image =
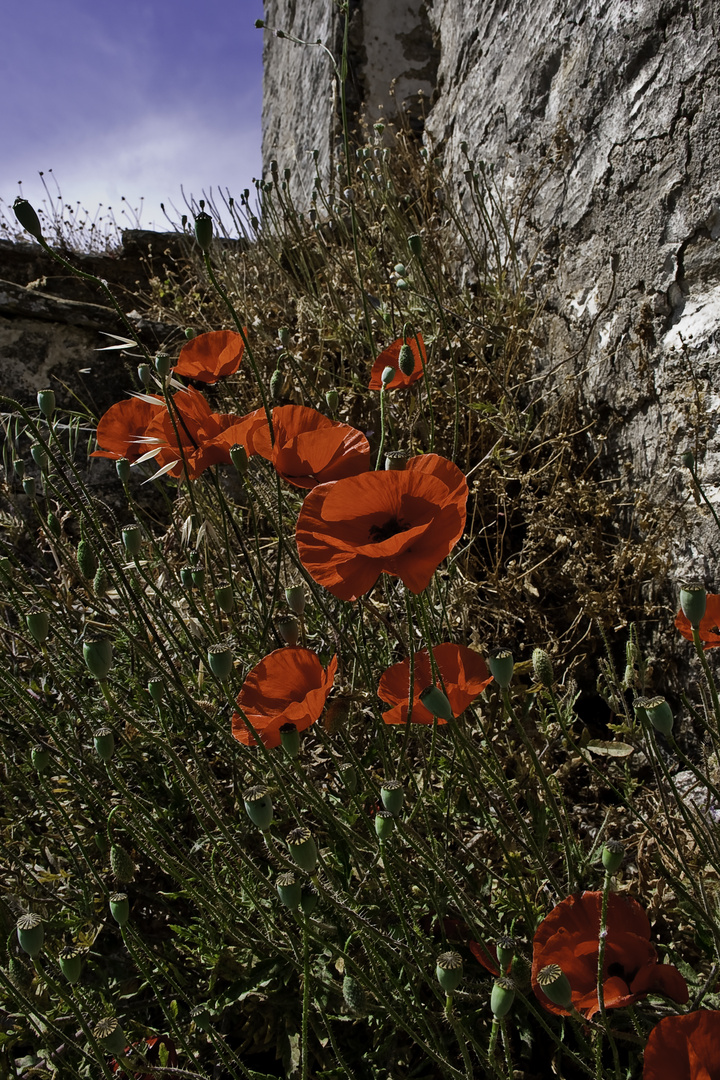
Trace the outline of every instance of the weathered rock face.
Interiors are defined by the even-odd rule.
[[[720,426],[715,418],[720,394],[716,369],[720,344],[720,101],[720,0],[541,0],[532,6],[515,0],[436,0],[426,5],[380,5],[364,0],[356,5],[351,64],[355,86],[373,114],[379,75],[369,58],[383,56],[385,80],[414,77],[402,43],[412,37],[417,55],[439,49],[437,76],[425,62],[422,75],[435,83],[424,139],[443,157],[449,179],[461,186],[467,162],[460,145],[466,141],[470,155],[494,165],[508,207],[524,202],[519,247],[546,302],[545,345],[538,364],[554,373],[547,386],[576,392],[587,420],[595,420],[598,446],[607,475],[626,474],[628,484],[651,490],[657,499],[687,500],[687,476],[677,457],[687,447],[696,451],[710,499],[720,502]],[[336,117],[325,73],[288,53],[288,43],[267,36],[264,154],[283,160],[284,131],[292,131],[296,145],[312,146],[318,132],[323,134],[322,160],[329,169],[336,151]],[[709,516],[696,513],[691,501],[693,529],[677,528],[678,572],[695,569],[720,591],[720,538]],[[337,42],[338,27],[328,2],[303,6],[303,35]],[[295,3],[267,0],[268,22],[292,29]]]

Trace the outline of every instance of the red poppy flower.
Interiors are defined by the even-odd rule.
[[[174,478],[183,474],[183,454],[189,479],[195,479],[207,468],[213,465],[230,463],[230,450],[236,444],[246,445],[254,429],[264,421],[264,410],[258,409],[244,417],[213,413],[208,402],[200,392],[191,387],[173,395],[173,404],[178,415],[172,420],[166,408],[157,412],[145,433],[148,442],[158,449],[154,462]]]
[[[466,647],[444,642],[433,649],[433,654],[444,684],[444,691],[450,703],[454,715],[458,717],[492,680],[484,660],[480,654]],[[382,676],[378,688],[378,696],[385,702],[394,706],[382,715],[386,724],[403,724],[407,723],[410,661],[406,659],[389,667]],[[420,700],[420,693],[433,682],[429,654],[426,649],[416,653],[414,659],[414,687],[411,723],[428,724],[433,723],[433,716]],[[444,724],[448,721],[439,718],[437,723]]]
[[[298,517],[296,537],[300,560],[312,577],[340,599],[353,601],[371,589],[382,572],[399,577],[412,592],[419,593],[428,585],[435,570],[456,544],[464,530],[468,489],[464,474],[451,462],[432,453],[408,460],[405,471],[376,471],[316,486],[306,497]]]
[[[315,652],[301,647],[284,647],[269,654],[249,672],[237,698],[237,703],[267,748],[280,746],[280,728],[287,723],[294,724],[300,732],[314,724],[321,714],[333,684],[337,666],[337,656],[333,657],[325,670]],[[255,739],[241,716],[236,712],[232,717],[232,735],[244,745],[255,745]]]
[[[168,1054],[165,1067],[174,1068],[178,1067],[178,1058],[173,1041],[167,1035],[150,1038],[145,1041],[145,1047],[142,1051],[147,1063],[152,1066],[160,1064],[160,1051],[163,1046]],[[153,1080],[157,1074],[140,1071],[136,1071],[134,1075],[135,1080]],[[142,1048],[142,1044],[135,1044],[125,1047],[125,1057],[130,1056],[134,1049]],[[119,1071],[120,1067],[116,1060],[112,1060],[111,1066],[114,1073]]]
[[[699,624],[699,638],[705,645],[706,650],[720,645],[720,595],[708,593],[706,597],[706,608],[705,613]],[[693,641],[692,625],[681,609],[675,619],[675,626],[686,640]]]
[[[427,362],[427,355],[422,335],[418,333],[417,337],[411,336],[404,341],[402,337],[395,341],[382,352],[376,359],[372,368],[369,389],[382,390],[382,372],[387,367],[395,368],[396,375],[385,389],[397,389],[406,388],[423,377],[423,367]],[[403,344],[408,344],[414,356],[415,366],[411,376],[405,376],[398,367],[400,350]]]
[[[198,335],[185,344],[181,350],[174,370],[177,375],[211,384],[237,371],[243,358],[244,342],[241,334],[230,331],[214,331]]]
[[[291,484],[304,488],[313,488],[319,484],[334,481],[368,471],[370,464],[370,448],[367,439],[360,431],[346,424],[333,421],[314,409],[301,406],[291,405],[272,409],[274,443],[271,442],[268,424],[259,426],[252,436],[252,450],[273,463],[278,473]]]
[[[662,1019],[651,1031],[644,1054],[643,1080],[712,1080],[720,1076],[720,1011],[701,1010],[678,1016],[669,1016]]]
[[[155,397],[156,405],[138,396],[113,404],[99,420],[96,436],[98,445],[103,448],[93,452],[90,456],[115,459],[126,458],[131,462],[136,460],[147,451],[153,448],[154,443],[145,442],[143,438],[149,425],[165,408],[163,398]]]
[[[587,891],[569,897],[557,905],[538,927],[533,942],[532,985],[536,995],[546,1009],[560,1015],[568,1015],[567,1011],[552,1003],[543,993],[537,982],[540,971],[547,965],[558,964],[571,984],[573,1005],[589,1018],[599,1011],[597,991],[598,941],[602,895],[600,891]],[[674,966],[658,963],[656,951],[650,942],[651,927],[646,914],[637,902],[630,898],[611,893],[608,902],[607,933],[603,972],[604,1001],[607,1008],[623,1007],[634,1003],[649,993],[663,994],[680,1003],[687,1002],[689,994],[684,978]]]

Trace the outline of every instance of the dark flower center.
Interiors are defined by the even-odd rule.
[[[622,964],[616,961],[610,964],[607,969],[607,977],[620,977],[629,986],[634,976],[628,976]]]
[[[374,525],[370,527],[369,532],[370,540],[375,543],[381,542],[399,533],[406,531],[411,527],[410,523],[400,520],[396,517],[392,517],[382,525]]]

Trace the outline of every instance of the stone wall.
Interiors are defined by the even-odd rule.
[[[518,240],[546,306],[540,367],[553,373],[547,385],[577,394],[586,421],[596,421],[597,447],[607,475],[624,475],[629,486],[641,486],[657,497],[688,502],[698,528],[679,527],[675,540],[679,572],[693,568],[720,592],[720,539],[709,515],[696,514],[678,454],[689,447],[696,451],[710,498],[720,502],[719,348],[720,339],[720,0],[537,0],[430,0],[425,4],[358,1],[353,8],[350,67],[354,92],[374,119],[379,105],[391,107],[386,91],[394,77],[408,97],[416,87],[431,95],[424,136],[434,153],[442,155],[449,182],[461,185],[466,162],[460,144],[494,167],[509,208],[531,189]],[[308,62],[307,52],[267,33],[263,155],[287,163],[283,150],[319,148],[326,173],[337,156],[337,113],[328,82],[329,65]],[[268,23],[320,38],[338,46],[339,23],[332,0],[299,6],[289,0],[265,0]],[[301,152],[297,157],[296,192],[309,191],[313,174]]]

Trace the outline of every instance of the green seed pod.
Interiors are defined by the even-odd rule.
[[[689,450],[684,452],[680,455],[680,459],[683,465],[689,469],[693,471],[695,464],[695,459],[694,455],[692,451]]]
[[[233,663],[233,654],[231,649],[221,644],[216,644],[209,647],[207,652],[208,664],[213,675],[221,681],[227,681],[233,673],[234,668]]]
[[[407,463],[408,453],[404,450],[388,451],[385,457],[385,471],[405,471]]]
[[[206,577],[206,571],[204,566],[194,566],[191,570],[191,578],[193,586],[201,590],[204,588]]]
[[[383,388],[389,386],[395,378],[396,373],[394,367],[388,366],[383,369],[381,376],[381,380]]]
[[[269,787],[265,785],[255,785],[244,792],[242,796],[246,812],[252,823],[259,829],[264,832],[270,827],[273,817],[273,806]]]
[[[231,614],[234,608],[234,597],[233,588],[230,583],[224,581],[218,583],[214,591],[214,596],[216,604],[219,610],[225,614]]]
[[[537,982],[543,993],[556,1005],[565,1010],[570,1011],[572,1002],[572,989],[568,979],[558,964],[551,964],[546,966],[539,972]]]
[[[404,800],[404,791],[403,784],[398,780],[390,780],[383,783],[380,792],[382,802],[385,810],[396,817],[401,812]]]
[[[41,744],[36,744],[31,751],[31,763],[38,773],[44,773],[50,764],[51,758],[50,750],[45,746]]]
[[[295,724],[291,723],[286,723],[280,727],[279,731],[281,742],[285,755],[289,758],[293,760],[299,756],[300,748],[300,734]]]
[[[44,929],[41,917],[34,913],[26,913],[17,920],[16,929],[18,942],[22,950],[31,957],[36,957],[42,949],[44,941]]]
[[[132,858],[125,848],[117,844],[112,844],[110,851],[110,867],[114,877],[119,883],[124,884],[130,883],[134,878],[136,871],[136,867]]]
[[[317,849],[310,830],[304,826],[299,826],[290,833],[287,838],[288,849],[291,857],[299,868],[309,873],[313,873],[317,864]]]
[[[131,466],[129,460],[126,458],[120,458],[115,461],[116,474],[123,485],[127,484],[129,482],[131,471]]]
[[[698,628],[705,613],[707,596],[704,584],[700,582],[691,582],[682,585],[680,589],[680,602],[682,611],[693,627]]]
[[[285,593],[286,600],[289,608],[296,616],[301,617],[304,613],[306,605],[306,601],[304,589],[302,585],[287,587]]]
[[[56,514],[52,511],[48,511],[46,521],[47,527],[49,532],[55,539],[59,539],[61,535],[61,524]]]
[[[151,381],[151,369],[149,364],[143,362],[138,365],[137,370],[138,380],[145,390],[149,388]]]
[[[44,447],[39,443],[34,443],[30,449],[31,455],[35,463],[43,472],[47,471],[49,464],[49,457]]]
[[[512,680],[514,668],[514,660],[511,651],[507,649],[501,649],[490,653],[487,657],[487,665],[496,683],[503,689],[508,688]]]
[[[58,955],[58,963],[63,974],[68,983],[74,984],[79,981],[82,969],[82,962],[83,950],[76,946],[70,945],[64,947]]]
[[[311,915],[316,909],[319,902],[319,895],[317,891],[313,886],[308,888],[303,888],[300,903],[301,909],[305,915]]]
[[[341,763],[338,767],[338,772],[345,787],[351,795],[356,793],[358,789],[358,779],[355,767],[352,763]]]
[[[443,952],[438,956],[436,964],[436,977],[442,989],[448,994],[457,989],[463,979],[463,963],[461,955],[454,951]]]
[[[625,850],[622,844],[615,840],[611,839],[604,844],[602,851],[602,862],[605,869],[609,874],[614,874],[620,867],[624,858]]]
[[[34,477],[25,477],[22,485],[24,494],[31,498],[35,498],[36,494],[36,482]]]
[[[652,725],[658,732],[667,736],[671,733],[674,723],[674,717],[670,706],[664,697],[660,696],[656,696],[645,700],[644,706],[646,714]]]
[[[408,245],[413,255],[417,257],[421,257],[423,247],[421,235],[416,234],[411,234],[408,238]]]
[[[404,264],[399,263],[394,266],[394,271],[399,277],[404,278],[407,274],[407,270]]]
[[[143,538],[143,531],[140,525],[136,524],[131,524],[122,528],[122,539],[126,554],[130,558],[136,557],[140,552],[142,548]]]
[[[396,820],[394,815],[386,810],[376,812],[374,821],[376,834],[380,842],[385,842],[392,834],[395,828]]]
[[[202,1003],[192,1008],[190,1015],[193,1022],[200,1030],[207,1032],[212,1029],[212,1018],[207,1006]]]
[[[147,685],[148,692],[154,704],[159,705],[163,701],[165,683],[163,677],[155,676],[149,679]]]
[[[183,586],[188,589],[192,589],[192,567],[188,565],[181,568],[180,571],[180,578]]]
[[[87,540],[81,539],[78,544],[77,553],[77,562],[80,572],[85,579],[93,578],[98,568],[98,561],[92,548]]]
[[[343,979],[342,990],[344,1001],[349,1011],[355,1015],[362,1017],[367,1014],[367,1000],[365,992],[360,982],[351,975],[346,974]]]
[[[497,1019],[501,1019],[506,1016],[512,1007],[515,996],[515,985],[512,979],[506,976],[503,976],[495,981],[491,993],[490,1005],[493,1016]]]
[[[290,343],[290,330],[286,327],[281,327],[278,331],[278,336],[281,346],[285,349],[287,349]]]
[[[158,374],[162,379],[169,375],[172,366],[171,357],[166,352],[158,352],[155,357],[154,361],[156,370]]]
[[[539,683],[547,689],[552,689],[555,683],[551,661],[547,652],[539,647],[533,650],[532,659],[532,663],[535,676]]]
[[[282,903],[291,910],[297,910],[300,906],[302,894],[302,888],[300,883],[296,878],[294,872],[290,871],[278,876],[276,883],[277,892]]]
[[[109,895],[109,907],[112,917],[117,924],[121,927],[125,926],[128,922],[130,917],[130,908],[128,896],[124,893],[116,892]]]
[[[244,476],[248,470],[248,455],[244,446],[237,444],[230,449],[230,458],[233,465],[239,475]]]
[[[93,738],[95,750],[101,760],[106,761],[110,760],[113,756],[115,745],[114,735],[111,729],[107,726],[103,726],[95,731]]]
[[[23,480],[25,473],[25,464],[24,459],[15,459],[13,462],[13,470],[16,477],[19,481]]]
[[[104,597],[108,592],[111,586],[111,581],[103,565],[99,564],[98,568],[95,574],[93,582],[93,591],[98,598]]]
[[[399,370],[406,376],[409,377],[414,373],[415,367],[415,357],[409,345],[403,344],[400,349],[398,361]]]
[[[200,558],[199,552],[195,549],[188,549],[187,555],[189,565],[193,568],[198,566]]]
[[[38,392],[37,397],[37,401],[40,412],[46,419],[50,419],[55,411],[56,405],[56,398],[53,389],[45,389]]]
[[[287,618],[278,622],[277,626],[278,634],[287,645],[292,646],[296,646],[299,639],[299,623],[293,618]]]
[[[507,936],[503,936],[497,942],[496,949],[498,964],[501,973],[505,974],[512,964],[517,945],[514,938]]]
[[[86,640],[83,646],[83,654],[86,666],[92,675],[99,681],[105,681],[113,664],[113,651],[112,642],[108,639],[98,639],[96,640]]]
[[[110,844],[105,833],[97,832],[92,836],[97,849],[102,855],[106,854],[109,849]]]
[[[396,288],[401,291],[405,291],[410,287],[406,279],[401,277],[396,280]]]
[[[184,335],[187,341],[193,340],[197,336],[197,332],[194,328],[188,327],[184,331]]]
[[[197,216],[195,220],[195,236],[198,245],[203,252],[209,251],[212,242],[213,232],[213,226],[212,217],[202,210]]]
[[[326,403],[330,411],[333,413],[337,410],[339,403],[339,395],[337,389],[330,389],[325,394]]]
[[[42,644],[48,637],[50,625],[50,617],[48,612],[38,609],[34,609],[26,614],[26,624],[30,633],[38,644]]]
[[[124,1054],[126,1043],[126,1037],[116,1017],[107,1017],[100,1020],[96,1025],[93,1031],[94,1036],[106,1052],[119,1056]]]
[[[13,203],[13,210],[18,221],[23,228],[39,241],[43,241],[42,230],[39,218],[36,212],[30,203],[25,199],[18,196]]]
[[[445,694],[437,687],[432,685],[427,687],[421,692],[420,697],[421,702],[434,716],[447,721],[452,720],[454,717],[451,706]]]

